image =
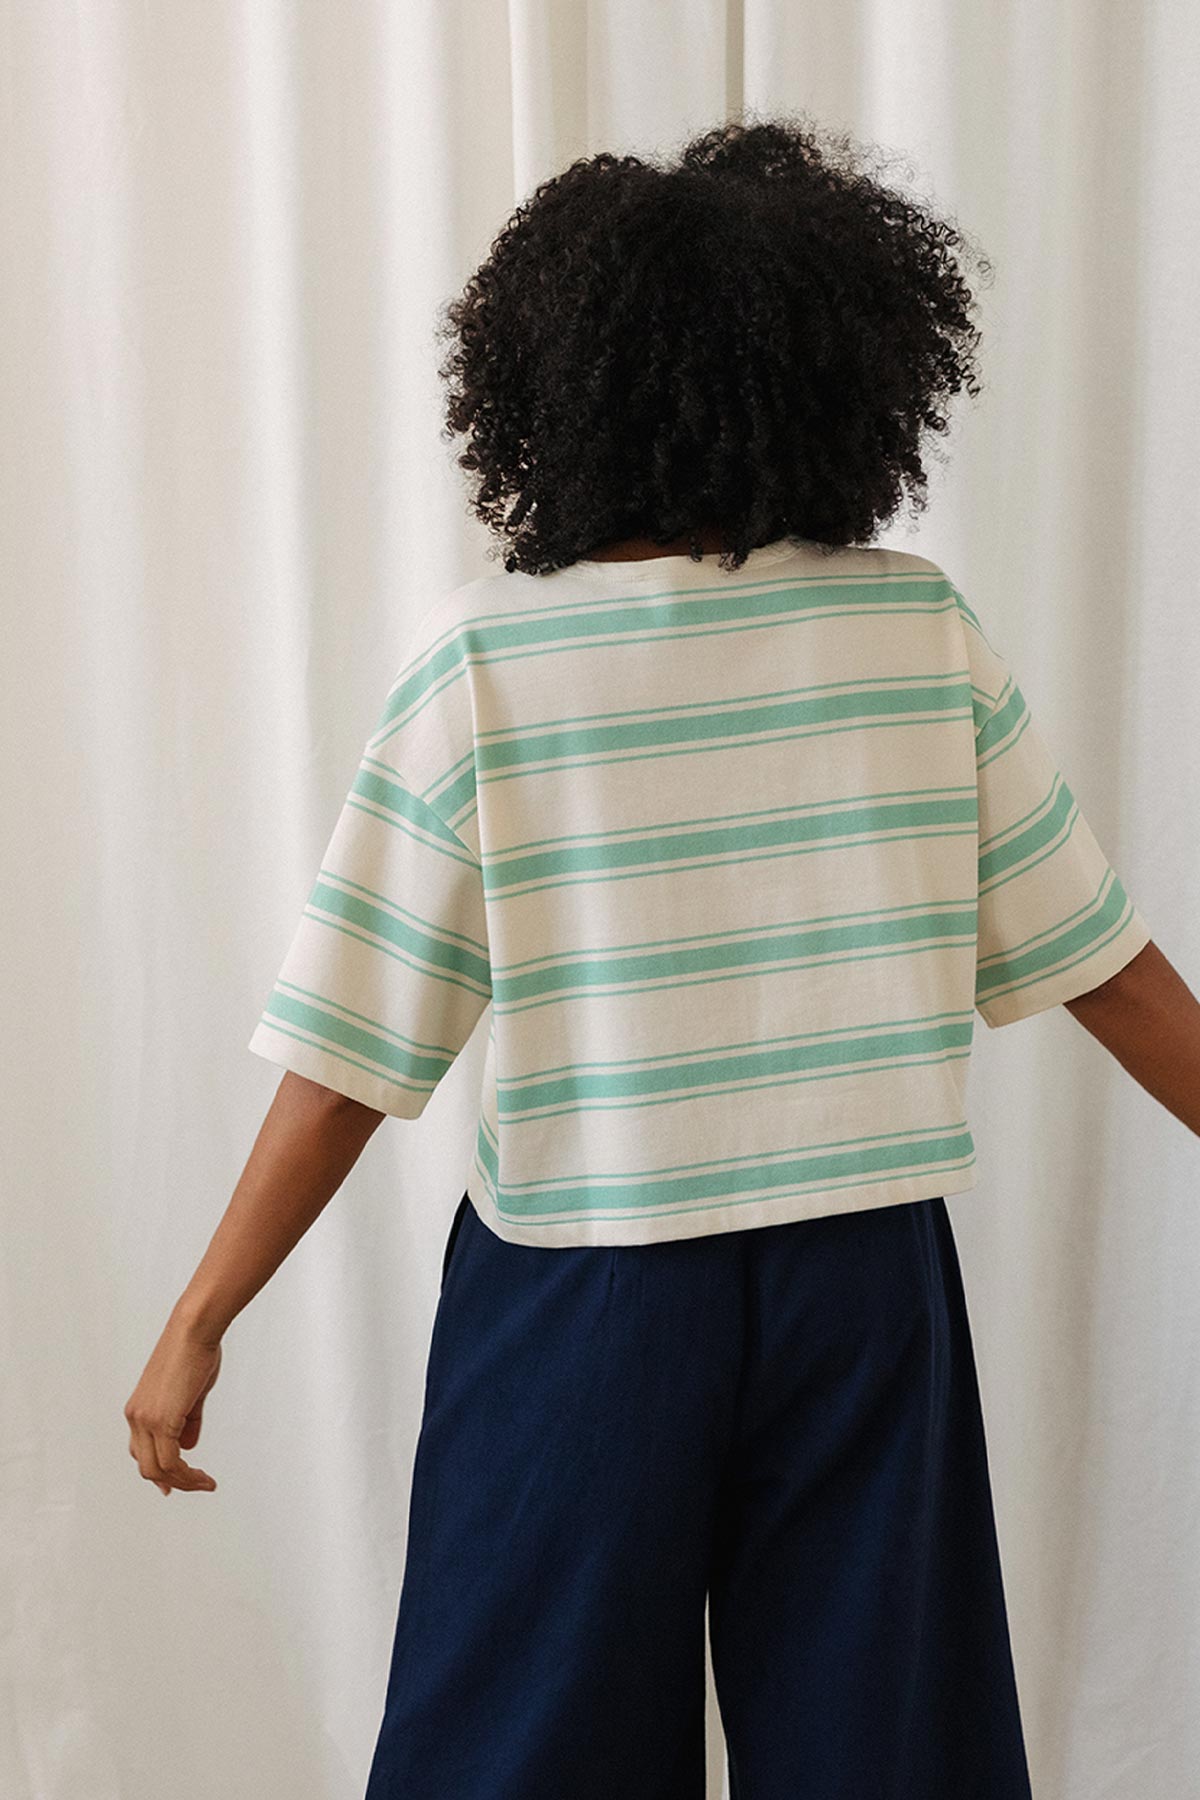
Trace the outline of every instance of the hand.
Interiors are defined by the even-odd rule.
[[[221,1366],[221,1344],[203,1336],[173,1317],[167,1324],[123,1412],[130,1427],[130,1453],[138,1463],[142,1476],[154,1482],[166,1496],[174,1488],[214,1491],[217,1482],[203,1470],[189,1465],[179,1451],[194,1446],[200,1433],[203,1402],[216,1380]]]

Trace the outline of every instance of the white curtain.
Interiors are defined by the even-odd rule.
[[[528,190],[580,153],[667,149],[740,108],[803,110],[898,158],[894,176],[961,220],[997,266],[982,300],[986,393],[962,407],[919,528],[894,527],[881,540],[939,560],[993,626],[1101,844],[1172,962],[1200,975],[1198,215],[1200,17],[1181,0],[979,0],[439,0],[2,0],[2,58],[3,740],[3,1181],[0,1789],[14,1800],[357,1800],[380,1717],[403,1556],[410,1471],[444,1235],[466,1175],[485,1026],[417,1123],[383,1125],[337,1198],[230,1332],[195,1459],[219,1479],[217,1494],[162,1494],[136,1473],[121,1408],[227,1200],[279,1075],[245,1048],[369,727],[416,615],[440,590],[495,568],[440,429],[434,319]],[[1037,1800],[1190,1800],[1200,1749],[1200,1145],[1060,1009],[993,1035],[978,1021],[971,1083],[980,1185],[950,1203],[974,1325],[1016,1662]],[[710,1689],[711,1795],[723,1792],[719,1723]]]

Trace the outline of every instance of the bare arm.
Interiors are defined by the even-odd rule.
[[[143,1475],[169,1494],[173,1487],[211,1490],[217,1484],[203,1470],[189,1466],[178,1452],[195,1444],[199,1435],[203,1402],[220,1371],[220,1339],[234,1317],[264,1285],[337,1191],[385,1114],[288,1071],[284,1073],[231,1198],[196,1269],[174,1307],[124,1412],[130,1428],[130,1449]]]
[[[288,1070],[284,1073],[227,1207],[198,1266],[176,1304],[176,1312],[195,1331],[219,1339],[240,1310],[255,1296],[336,1193],[385,1115]]]
[[[1200,1002],[1158,947],[1151,941],[1109,981],[1065,1004],[1068,1010],[1121,1064],[1139,1084],[1193,1132],[1200,1135]]]

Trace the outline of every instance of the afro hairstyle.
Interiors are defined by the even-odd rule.
[[[685,539],[699,558],[698,531],[717,529],[723,568],[737,569],[751,548],[789,536],[829,549],[867,543],[908,498],[914,514],[927,505],[926,442],[948,429],[948,403],[960,389],[979,394],[972,295],[962,265],[989,277],[992,266],[953,223],[878,180],[851,138],[788,115],[726,122],[693,138],[668,161],[605,152],[577,160],[537,187],[505,224],[461,293],[441,308],[436,337],[449,345],[437,373],[446,384],[444,439],[466,438],[456,462],[472,477],[474,512],[500,541],[505,570],[545,574],[632,534],[663,544]]]

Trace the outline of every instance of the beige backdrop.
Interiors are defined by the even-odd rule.
[[[913,163],[895,170],[978,234],[998,270],[983,298],[986,394],[963,410],[924,519],[881,540],[939,560],[994,627],[1090,823],[1165,952],[1200,986],[1198,214],[1200,17],[1182,1],[1040,0],[835,0],[341,0],[3,0],[0,13],[3,732],[3,1180],[0,1788],[14,1800],[359,1800],[381,1711],[403,1556],[410,1468],[444,1235],[466,1173],[487,1018],[419,1122],[384,1124],[339,1196],[230,1333],[197,1455],[221,1488],[165,1500],[129,1459],[122,1405],[228,1197],[278,1077],[245,1047],[412,620],[439,591],[492,568],[440,427],[433,320],[531,186],[579,153],[669,148],[740,106],[801,108]],[[993,1035],[978,1020],[972,1090],[981,1182],[950,1203],[974,1320],[1016,1657],[1037,1800],[1190,1800],[1200,1753],[1200,1147],[1060,1009]],[[722,1791],[719,1724],[710,1692],[714,1797]]]

